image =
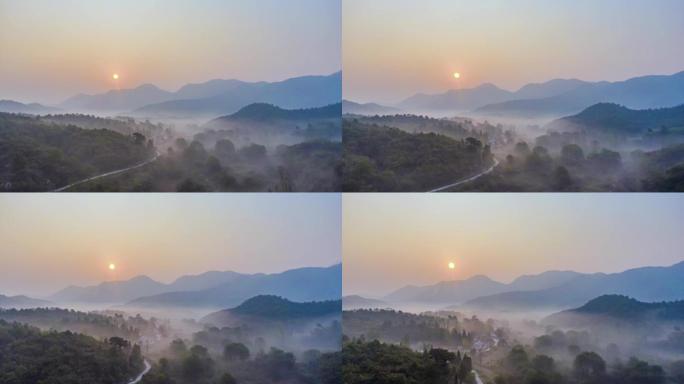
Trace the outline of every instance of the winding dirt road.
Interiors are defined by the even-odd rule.
[[[490,167],[483,171],[475,175],[444,186],[439,187],[427,192],[439,192],[470,182],[475,180],[487,174],[492,172],[499,163],[498,159],[494,158],[494,163]]]
[[[61,192],[66,190],[74,186],[105,177],[114,175],[129,171],[146,165],[155,161],[159,158],[160,154],[161,153],[157,152],[154,157],[145,161],[129,167],[117,170],[112,171],[80,180],[60,188],[52,190],[51,192]]]
[[[142,373],[141,373],[133,380],[128,383],[129,384],[135,384],[140,382],[145,374],[147,374],[151,368],[151,364],[146,360],[144,360],[145,368]]]

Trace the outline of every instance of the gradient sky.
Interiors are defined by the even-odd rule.
[[[212,270],[231,270],[250,273],[261,272],[271,273],[304,266],[329,266],[340,262],[340,196],[336,194],[306,194],[0,194],[0,294],[47,295],[70,284],[82,285],[129,278],[143,274],[162,282],[168,282],[183,274],[196,274]],[[113,273],[107,269],[110,262],[118,267]]]
[[[235,78],[252,81],[274,81],[301,75],[333,73],[341,69],[341,0],[192,0],[122,0],[106,2],[87,0],[0,0],[0,99],[6,98],[20,101],[59,102],[78,93],[95,93],[118,87],[112,79],[112,73],[120,73],[119,88],[130,88],[145,83],[151,83],[173,91],[186,83],[206,81],[215,78]]]
[[[633,267],[667,265],[683,261],[684,194],[462,194],[347,194],[343,196],[343,286],[345,294],[361,294],[378,297],[408,284],[427,285],[441,281],[466,278],[480,274],[507,283],[522,274],[540,273],[549,270],[574,270],[580,272],[619,272]],[[456,262],[456,271],[447,268],[449,261]]]
[[[484,83],[493,83],[501,87],[514,90],[529,82],[541,82],[555,78],[578,78],[591,81],[604,80],[614,81],[647,74],[670,74],[684,70],[684,21],[684,1],[677,0],[445,0],[343,0],[343,43],[344,97],[351,100],[395,102],[417,92],[436,93],[455,88],[468,88]],[[457,81],[452,77],[453,72],[461,72],[461,79]]]

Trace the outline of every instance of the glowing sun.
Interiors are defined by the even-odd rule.
[[[112,79],[117,80],[119,79],[119,75],[117,73],[113,73],[115,74],[112,74]]]
[[[110,263],[108,266],[108,269],[113,271],[114,270],[116,269],[116,265],[114,263]]]
[[[459,79],[461,76],[459,72],[455,72],[454,71],[453,76],[455,79]]]
[[[453,262],[449,262],[448,264],[448,268],[452,270],[455,269],[455,263]]]

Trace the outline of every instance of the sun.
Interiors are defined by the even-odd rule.
[[[455,79],[459,79],[461,76],[459,72],[455,72],[454,71],[453,76]]]
[[[114,263],[110,263],[108,266],[108,269],[113,271],[114,270],[116,269],[116,265]]]
[[[117,73],[113,73],[115,74],[112,74],[112,79],[117,80],[119,79],[119,75]]]
[[[449,262],[448,264],[448,268],[452,270],[455,269],[455,263],[453,262]]]

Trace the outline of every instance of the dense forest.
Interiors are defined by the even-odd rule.
[[[119,384],[124,383],[142,372],[144,363],[139,345],[132,345],[124,339],[115,337],[100,341],[92,337],[71,332],[41,331],[37,328],[16,323],[10,323],[0,320],[0,382],[4,384],[81,384]]]
[[[171,342],[164,356],[154,364],[152,370],[143,377],[142,384],[211,384],[302,383],[341,384],[340,375],[341,356],[339,352],[325,353],[315,350],[306,351],[298,358],[292,353],[273,348],[266,351],[261,349],[253,351],[240,342],[226,342],[219,353],[198,344],[189,346],[182,340],[178,339]]]
[[[505,357],[493,367],[489,367],[494,373],[493,382],[497,384],[551,384],[555,383],[584,384],[651,384],[684,383],[684,361],[671,364],[667,370],[662,367],[633,357],[626,360],[609,363],[598,353],[591,351],[583,351],[573,344],[566,352],[567,360],[559,360],[545,354],[538,353],[532,348],[518,345],[513,347]]]
[[[73,191],[116,191],[139,192],[159,191],[200,192],[222,191],[229,192],[264,191],[284,192],[295,191],[330,191],[339,190],[341,181],[341,146],[340,142],[319,141],[305,142],[288,146],[282,144],[271,151],[264,145],[252,144],[238,148],[232,141],[225,139],[218,140],[214,146],[208,148],[199,141],[190,141],[178,138],[158,160],[144,167],[122,174],[82,184],[71,189]]]
[[[426,191],[477,173],[493,163],[493,159],[489,145],[473,137],[460,140],[433,133],[409,133],[396,128],[361,123],[357,120],[344,119],[343,124],[344,148],[344,179],[343,190],[351,192],[386,191]]]
[[[421,352],[417,352],[405,346],[388,344],[377,341],[351,340],[344,343],[342,353],[342,381],[346,384],[391,384],[398,383],[415,384],[432,383],[436,384],[463,383],[472,384],[476,383],[471,359],[466,353],[462,355],[460,351],[454,352],[445,349],[433,348],[426,348]]]
[[[636,150],[626,154],[601,147],[596,147],[587,151],[583,146],[573,143],[561,145],[559,151],[551,151],[545,146],[538,144],[532,147],[525,140],[517,143],[513,149],[493,172],[454,189],[458,191],[527,191],[531,192],[610,191],[622,192],[643,191],[660,191],[664,192],[684,190],[684,146],[680,144],[653,151]],[[550,138],[546,136],[543,141],[550,142]]]
[[[107,313],[84,312],[69,309],[55,308],[35,308],[31,309],[0,309],[0,320],[22,323],[37,327],[44,330],[67,331],[86,334],[100,338],[120,337],[130,340],[139,340],[143,335],[158,334],[164,335],[167,331],[168,325],[164,322],[155,318],[145,319],[139,315],[133,316],[126,316],[119,312]]]
[[[130,135],[126,135],[107,129],[85,129],[72,125],[62,125],[52,122],[56,117],[42,118],[0,113],[0,163],[4,165],[0,170],[0,191],[47,191],[55,189],[84,178],[133,165],[153,157],[155,152],[153,143],[141,133],[136,132]]]

